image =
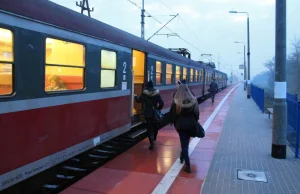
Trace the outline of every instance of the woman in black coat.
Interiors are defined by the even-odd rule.
[[[157,132],[158,132],[156,128],[155,122],[154,115],[155,114],[153,109],[159,110],[159,111],[163,108],[164,104],[164,103],[160,95],[159,90],[155,89],[153,86],[153,82],[149,81],[146,85],[145,89],[140,97],[136,96],[135,97],[135,101],[138,103],[143,103],[143,111],[147,127],[147,131],[149,140],[150,141],[150,145],[149,149],[152,150],[154,149],[154,141],[156,140]]]
[[[174,124],[175,128],[179,135],[182,149],[180,157],[180,161],[182,164],[184,159],[186,165],[184,170],[189,173],[191,172],[190,166],[190,162],[188,152],[189,143],[190,137],[195,137],[196,133],[196,123],[199,118],[199,109],[198,105],[197,98],[193,96],[193,95],[189,89],[186,84],[180,84],[178,88],[173,101],[170,112],[170,116],[171,124]]]

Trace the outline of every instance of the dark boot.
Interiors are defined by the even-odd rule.
[[[190,166],[185,166],[185,167],[184,171],[188,173],[192,173],[191,172]]]
[[[182,152],[181,151],[180,160],[181,165],[182,164],[184,160]]]
[[[149,137],[150,143],[149,149],[152,150],[154,149],[154,137],[152,136]]]
[[[156,141],[158,133],[156,132],[154,132],[154,141]]]

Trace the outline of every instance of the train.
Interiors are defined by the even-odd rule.
[[[227,86],[227,74],[210,67],[201,62],[194,61],[187,57],[157,45],[109,25],[76,12],[47,0],[2,0],[0,6],[0,128],[1,132],[0,139],[1,144],[0,191],[12,186],[119,135],[129,131],[131,127],[142,121],[142,105],[134,102],[133,97],[142,93],[145,82],[152,80],[165,102],[163,113],[168,113],[176,88],[176,81],[185,79],[190,88],[197,98],[202,98],[207,95],[210,82],[214,77],[221,90]]]

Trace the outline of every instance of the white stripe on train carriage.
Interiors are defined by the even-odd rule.
[[[115,129],[108,132],[85,141],[63,150],[55,153],[33,162],[13,170],[4,174],[0,175],[0,191],[12,186],[32,176],[45,170],[50,168],[55,165],[71,158],[98,145],[130,130],[130,123],[123,126]],[[98,141],[100,137],[100,142]]]
[[[5,24],[9,26],[15,26],[17,27],[35,31],[40,32],[60,38],[77,41],[78,42],[87,43],[104,47],[129,53],[132,53],[131,48],[128,48],[120,45],[114,44],[109,42],[109,40],[101,40],[100,38],[89,36],[91,35],[86,35],[82,33],[73,31],[49,24],[36,20],[19,15],[7,12],[7,11],[0,10],[0,20],[2,24]]]
[[[78,94],[50,97],[21,100],[14,101],[0,102],[0,114],[15,112],[28,110],[48,107],[76,103],[98,100],[112,98],[125,96],[129,96],[130,92],[130,90],[119,90],[117,91],[100,92],[94,93]]]
[[[159,183],[153,191],[152,194],[163,194],[167,193],[172,184],[175,180],[184,164],[180,164],[180,159],[178,158]],[[210,125],[216,115],[229,96],[235,88],[239,86],[240,85],[238,85],[233,88],[230,91],[224,98],[217,107],[204,124],[203,127],[205,130],[206,131]],[[198,138],[192,138],[194,139],[190,142],[189,149],[189,154],[190,156],[198,143],[199,143],[200,139]]]

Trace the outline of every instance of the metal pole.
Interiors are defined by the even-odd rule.
[[[272,146],[272,154],[271,152],[272,157],[280,159],[286,159],[286,142],[287,120],[287,114],[286,91],[286,0],[276,0],[276,32],[275,41],[276,39],[275,46],[275,74],[274,97],[273,111],[274,109],[273,121]]]
[[[246,81],[247,77],[246,72],[246,60],[245,51],[246,53],[245,48],[245,42],[244,45],[244,90],[246,90]]]
[[[250,80],[250,42],[249,27],[249,16],[247,12],[247,38],[248,46],[247,44],[248,50],[247,54],[248,62],[248,84],[247,84],[249,87],[247,87],[247,98],[251,99],[250,98],[250,92],[251,94],[250,88],[250,83],[251,85]]]
[[[144,23],[145,25],[144,21],[145,15],[144,16],[145,11],[144,6],[144,0],[142,0],[142,4],[141,17],[141,38],[144,39]]]

